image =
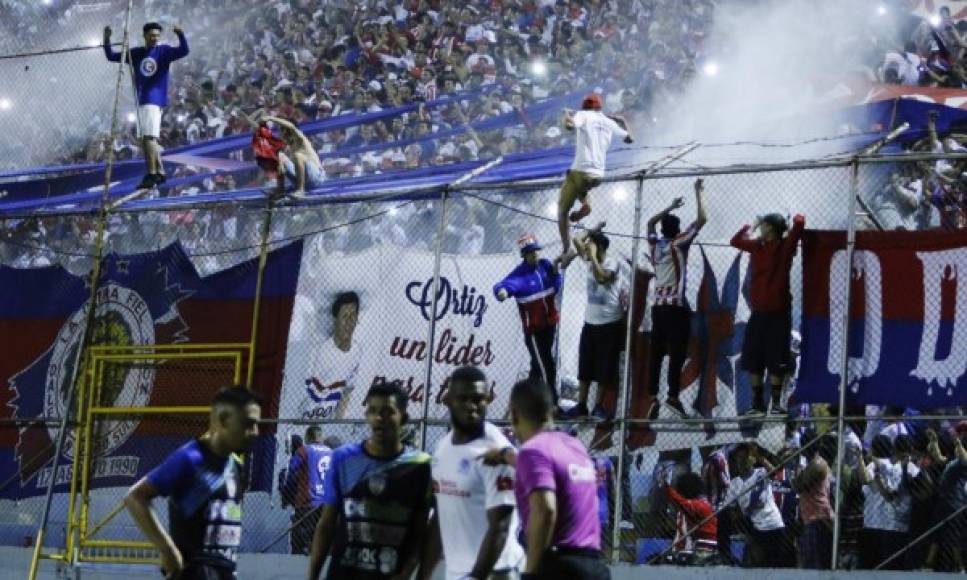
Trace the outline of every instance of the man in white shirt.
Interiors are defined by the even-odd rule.
[[[887,435],[881,434],[873,438],[871,448],[873,459],[868,465],[858,464],[856,470],[863,483],[864,505],[863,531],[860,541],[860,552],[863,568],[872,569],[896,553],[907,543],[912,507],[912,496],[910,492],[910,483],[919,473],[919,468],[907,458],[900,461],[893,461],[894,444]],[[883,569],[903,570],[906,562],[904,558],[896,558]]]
[[[568,220],[576,223],[591,213],[591,209],[587,199],[588,192],[600,183],[605,171],[607,151],[613,136],[623,137],[626,144],[634,141],[625,119],[620,117],[607,115],[602,112],[602,97],[596,93],[591,93],[582,101],[582,110],[577,112],[565,110],[563,122],[565,128],[576,132],[576,149],[573,163],[560,190],[558,208],[558,222],[562,245],[562,255],[568,251],[570,244],[570,227]],[[581,207],[573,212],[569,211],[577,200],[581,200]]]
[[[762,454],[756,443],[740,443],[732,450],[731,458],[738,474],[731,479],[725,504],[734,502],[743,520],[752,523],[747,534],[748,539],[746,561],[747,567],[785,568],[795,565],[795,554],[792,540],[787,534],[781,513],[776,503],[770,474],[775,469]]]
[[[579,390],[578,403],[565,413],[569,418],[589,416],[587,404],[591,382],[598,382],[598,387],[594,408],[591,416],[602,421],[609,419],[609,414],[601,404],[605,390],[617,389],[618,369],[620,352],[624,349],[625,326],[622,322],[624,315],[621,293],[619,261],[607,253],[610,243],[608,237],[600,231],[594,231],[585,239],[578,235],[573,242],[579,254],[588,263],[587,288],[587,306],[579,346]]]
[[[524,552],[516,540],[517,522],[514,492],[514,469],[507,465],[487,465],[480,459],[489,449],[507,449],[512,445],[498,428],[485,420],[488,404],[492,399],[490,382],[479,368],[466,366],[456,369],[450,378],[446,397],[452,428],[440,443],[433,455],[432,474],[436,507],[421,569],[421,579],[429,580],[440,557],[441,540],[447,580],[516,579],[523,564]]]

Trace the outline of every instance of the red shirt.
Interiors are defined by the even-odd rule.
[[[262,125],[254,132],[252,140],[252,148],[256,158],[273,160],[278,161],[278,152],[285,148],[286,145],[284,141],[274,136],[271,130],[266,126]]]
[[[749,252],[751,257],[751,279],[750,302],[751,310],[755,312],[783,312],[791,309],[790,273],[798,242],[801,237],[805,223],[803,216],[797,215],[793,221],[793,226],[785,238],[769,242],[750,239],[746,236],[751,226],[745,225],[732,238],[731,245],[743,251]]]
[[[714,510],[710,503],[703,496],[691,500],[687,499],[671,486],[666,486],[667,498],[677,509],[682,517],[678,528],[685,527],[676,531],[676,539],[683,544],[685,539],[685,532],[692,529],[701,522],[710,518],[690,535],[694,538],[694,549],[717,550],[717,518],[713,516]],[[676,544],[676,549],[683,549],[687,546]]]

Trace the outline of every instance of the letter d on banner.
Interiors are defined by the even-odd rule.
[[[923,333],[920,344],[917,368],[912,371],[911,375],[927,382],[930,389],[934,381],[942,388],[952,389],[967,370],[967,253],[961,248],[952,250],[929,252],[918,252],[917,256],[923,264],[924,276],[924,308]],[[936,360],[941,337],[943,290],[945,280],[955,281],[956,285],[954,316],[950,351],[944,360]]]
[[[881,266],[879,258],[873,251],[854,251],[854,259],[849,278],[851,284],[854,279],[863,279],[865,302],[864,330],[861,357],[849,357],[849,387],[855,395],[858,391],[858,380],[874,375],[879,365],[882,336],[882,295]],[[830,344],[827,369],[831,375],[839,376],[841,371],[841,351],[845,343],[840,324],[830,324]],[[836,294],[830,284],[830,320],[842,320],[847,305],[842,296]],[[835,253],[831,261],[830,280],[842,279],[841,273],[846,267],[847,254],[844,249]]]

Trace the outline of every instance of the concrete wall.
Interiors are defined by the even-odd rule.
[[[636,567],[622,565],[611,568],[613,580],[641,580],[647,578],[660,578],[664,580],[919,580],[944,580],[963,579],[961,575],[918,572],[909,573],[856,571],[846,572],[831,572],[788,570],[760,570],[717,568]],[[238,577],[242,580],[305,580],[307,559],[303,557],[274,554],[243,554],[240,558]],[[82,570],[81,577],[85,580],[159,580],[157,568],[146,566],[132,566],[115,565]],[[27,577],[31,555],[31,549],[0,547],[0,580],[22,580]],[[66,570],[58,570],[55,563],[47,561],[41,563],[39,580],[48,580],[70,577],[71,573]],[[443,576],[438,569],[434,580],[442,580]]]

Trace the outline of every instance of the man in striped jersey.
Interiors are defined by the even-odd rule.
[[[655,300],[652,309],[652,330],[649,380],[650,392],[655,399],[650,415],[656,419],[662,362],[667,354],[668,360],[666,407],[683,418],[687,414],[679,398],[681,372],[686,358],[690,333],[691,312],[685,294],[686,289],[688,252],[692,243],[706,222],[706,215],[703,202],[703,181],[699,178],[694,185],[697,208],[696,220],[684,230],[680,230],[680,219],[671,212],[684,206],[684,198],[678,197],[667,208],[651,218],[647,225],[648,241],[650,248],[649,258],[655,272]],[[656,231],[656,226],[661,222],[661,238]]]

